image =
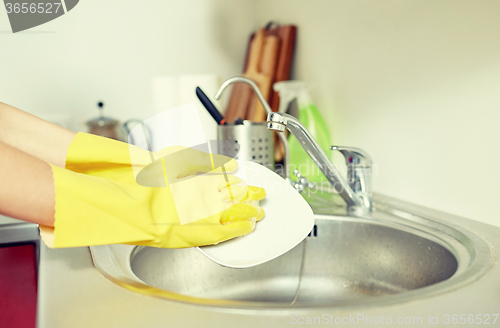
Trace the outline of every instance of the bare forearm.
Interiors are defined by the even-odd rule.
[[[52,170],[50,165],[39,159],[4,143],[0,142],[0,214],[43,225],[53,226],[54,222],[55,200],[55,191]]]
[[[16,108],[0,102],[0,141],[10,146],[18,149],[48,163],[64,168],[65,159],[67,150],[76,133],[63,128],[55,124],[48,122],[26,112],[20,110]]]

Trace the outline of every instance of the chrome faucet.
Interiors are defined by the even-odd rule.
[[[267,115],[273,113],[271,108],[262,94],[258,86],[250,79],[241,76],[238,76],[227,79],[222,85],[217,92],[214,97],[218,101],[226,88],[230,85],[234,83],[240,82],[248,84],[252,88],[256,94],[260,102],[266,111]],[[285,136],[281,133],[277,133],[283,145],[284,149],[283,168],[284,167],[283,173],[285,180],[291,182],[290,178],[289,165],[289,153],[288,142]]]
[[[348,210],[353,211],[367,211],[371,210],[372,195],[371,190],[371,170],[372,162],[370,157],[367,153],[360,149],[354,148],[332,146],[331,149],[340,151],[344,155],[348,169],[347,174],[347,182],[341,176],[337,169],[306,128],[294,117],[290,115],[273,112],[255,82],[245,77],[237,76],[229,79],[224,82],[215,95],[216,100],[220,99],[223,92],[229,85],[238,82],[246,83],[253,89],[267,114],[268,129],[280,132],[284,132],[286,128],[298,139],[300,143],[315,163],[320,169],[347,204]],[[288,143],[286,138],[283,133],[279,133],[278,136],[282,142],[285,150],[284,163],[284,175],[286,180],[290,182],[289,153]],[[306,178],[296,174],[299,179],[299,183],[291,184],[300,191],[306,187],[311,187]]]
[[[371,210],[372,193],[371,192],[371,170],[372,162],[370,157],[367,153],[360,149],[354,148],[332,146],[331,149],[340,151],[344,155],[348,169],[347,173],[348,182],[342,177],[333,163],[309,132],[300,121],[291,115],[273,112],[268,114],[268,129],[280,132],[284,132],[286,128],[295,136],[304,149],[326,177],[347,204],[348,210],[353,211],[367,211]]]
[[[340,151],[343,155],[345,159],[347,167],[347,182],[349,186],[354,192],[358,196],[361,198],[365,207],[371,210],[372,194],[372,169],[373,163],[370,155],[361,149],[352,147],[331,146],[330,149]]]

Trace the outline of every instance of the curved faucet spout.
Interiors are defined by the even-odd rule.
[[[219,100],[222,94],[227,87],[234,83],[240,82],[248,84],[254,91],[260,102],[266,111],[268,115],[273,112],[260,90],[256,83],[250,79],[241,76],[238,76],[227,79],[222,85],[217,92],[214,97],[217,100]],[[286,138],[283,134],[279,133],[277,134],[281,141],[283,145],[284,149],[284,156],[283,161],[284,171],[283,169],[285,179],[289,180],[290,175],[289,170],[289,152],[288,143]]]
[[[353,191],[347,182],[343,179],[334,165],[310,133],[300,121],[291,115],[273,112],[268,115],[268,128],[275,131],[282,132],[287,129],[294,135],[308,154],[347,204],[348,209],[358,209],[371,210],[371,201],[367,203]]]
[[[239,82],[248,84],[253,89],[262,105],[266,111],[267,115],[268,114],[272,112],[272,110],[264,97],[256,83],[252,80],[241,76],[238,76],[230,78],[224,82],[217,92],[215,96],[214,96],[216,100],[219,100],[224,90],[231,84]]]

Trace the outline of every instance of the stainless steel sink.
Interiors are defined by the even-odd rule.
[[[94,264],[105,276],[122,286],[140,293],[186,303],[223,308],[266,309],[335,307],[377,305],[400,303],[449,292],[473,282],[489,270],[494,262],[493,249],[484,239],[464,228],[443,222],[433,217],[435,212],[416,207],[410,212],[407,204],[404,212],[393,199],[390,203],[382,197],[374,205],[375,209],[369,217],[359,218],[335,215],[317,215],[314,229],[309,237],[291,251],[274,260],[259,266],[246,269],[233,269],[220,266],[205,257],[195,249],[164,249],[118,245],[91,247]]]
[[[132,258],[132,270],[142,280],[151,286],[189,296],[218,299],[226,299],[257,302],[273,302],[292,303],[297,295],[296,304],[318,304],[335,303],[404,292],[435,284],[449,278],[457,271],[458,265],[456,258],[449,250],[437,243],[422,236],[394,228],[357,219],[318,217],[316,221],[316,236],[309,237],[291,251],[276,259],[256,267],[245,269],[235,269],[223,267],[206,258],[195,249],[175,250],[148,248],[139,249]]]

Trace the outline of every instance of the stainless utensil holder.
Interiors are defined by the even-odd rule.
[[[256,162],[267,167],[274,171],[274,134],[272,130],[267,129],[267,122],[258,123],[254,123],[250,121],[243,121],[243,124],[235,125],[236,124],[217,125],[217,138],[219,142],[219,153],[241,160],[247,160]]]

